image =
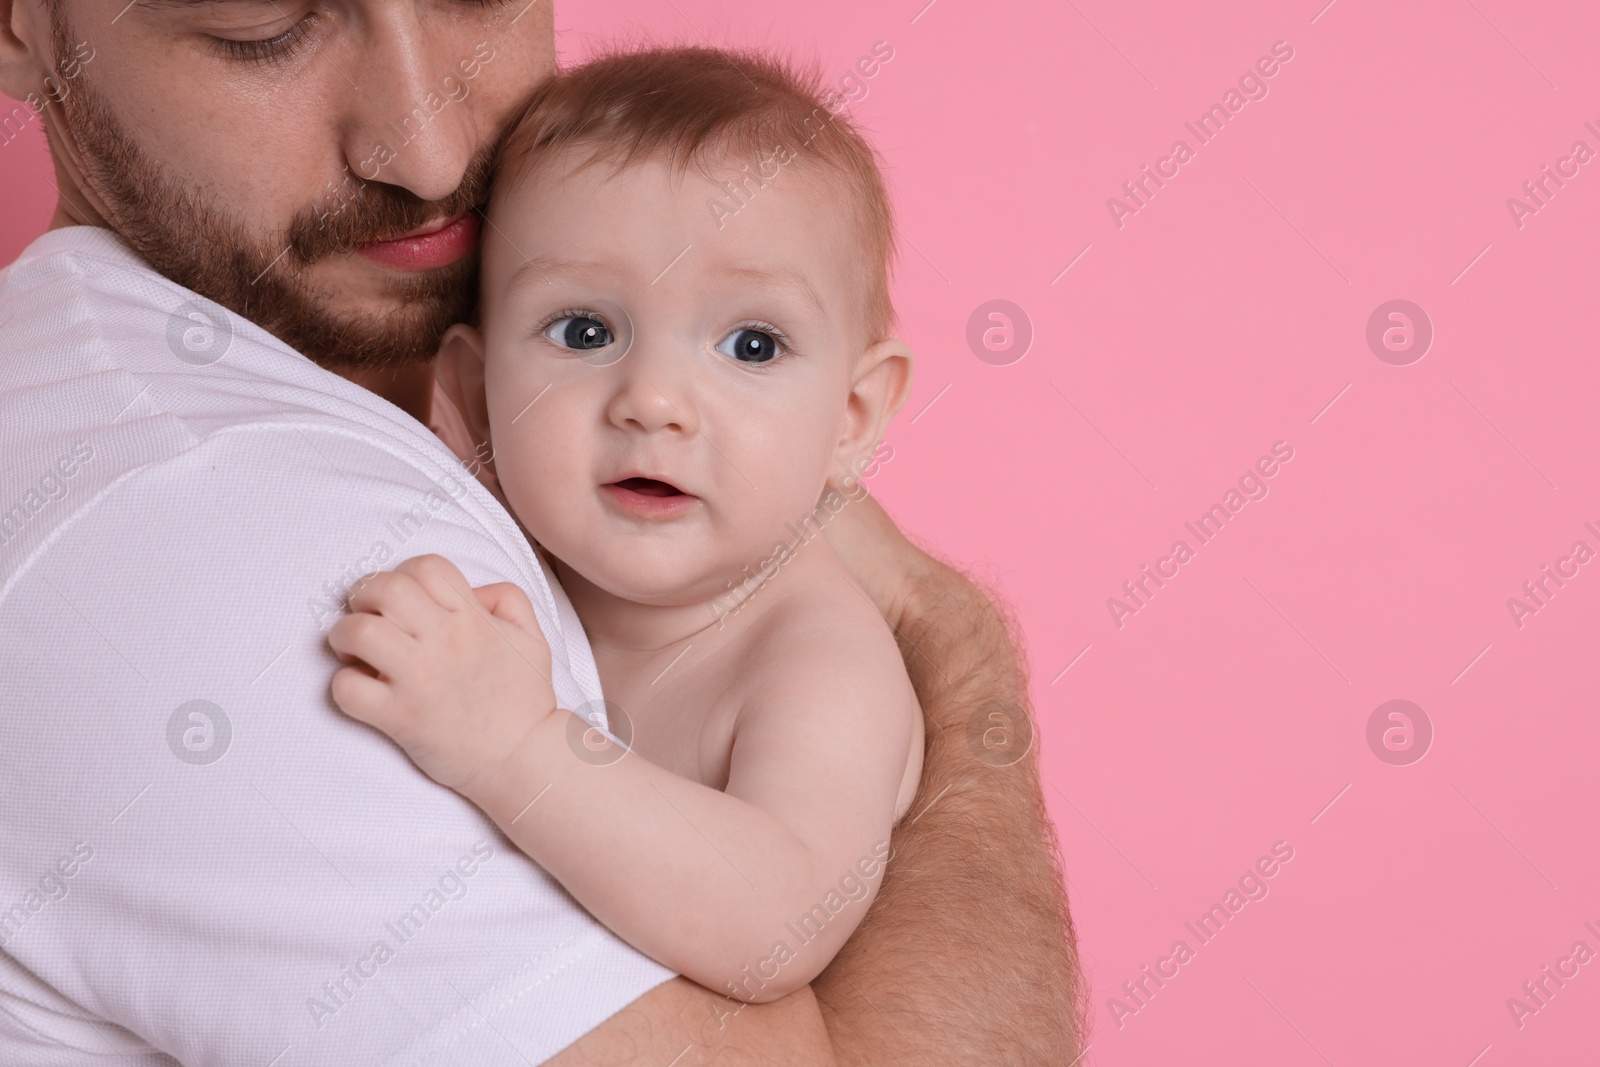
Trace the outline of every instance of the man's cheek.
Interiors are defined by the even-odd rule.
[[[45,94],[49,99],[59,103],[64,102],[69,94],[70,90],[65,80],[59,79],[52,75],[47,75],[43,82]]]

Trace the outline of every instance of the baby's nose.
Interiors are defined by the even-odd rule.
[[[613,425],[648,432],[671,432],[689,434],[698,433],[698,423],[690,390],[682,380],[682,371],[643,359],[635,359],[641,354],[636,348],[624,364],[632,362],[619,376],[618,387],[612,397],[608,413]]]

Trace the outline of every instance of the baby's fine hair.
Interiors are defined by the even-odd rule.
[[[548,78],[536,91],[502,142],[496,164],[496,189],[511,188],[533,176],[543,162],[570,148],[588,151],[584,164],[607,163],[618,167],[661,158],[679,168],[697,167],[707,174],[737,171],[720,212],[716,201],[707,210],[723,225],[737,224],[730,217],[748,201],[759,200],[762,182],[782,182],[781,172],[794,166],[814,175],[821,169],[840,180],[861,246],[868,342],[874,343],[893,335],[894,313],[887,289],[894,248],[889,201],[876,153],[841,110],[842,98],[823,90],[821,76],[768,54],[698,47],[673,47],[609,53]]]

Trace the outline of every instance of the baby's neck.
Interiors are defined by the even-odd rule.
[[[773,562],[759,574],[746,572],[731,578],[729,587],[710,599],[675,605],[646,604],[620,597],[590,582],[559,559],[551,559],[556,574],[583,623],[591,645],[598,650],[627,654],[648,654],[671,650],[699,638],[724,638],[736,623],[748,625],[783,599],[787,591],[806,581],[808,572],[828,565],[832,547],[823,542],[796,546],[782,562]]]

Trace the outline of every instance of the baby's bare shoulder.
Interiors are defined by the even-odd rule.
[[[767,611],[754,623],[745,648],[752,663],[763,666],[785,664],[796,670],[815,670],[819,663],[828,663],[837,671],[883,673],[902,679],[905,674],[895,637],[886,620],[868,598],[851,581],[841,565],[833,564],[793,575],[791,586],[770,600]],[[777,582],[791,576],[779,575]]]
[[[920,773],[923,719],[893,634],[885,620],[834,559],[832,567],[816,566],[778,578],[793,583],[768,601],[760,615],[749,620],[739,664],[744,695],[737,710],[729,790],[771,810],[805,809],[809,822],[850,827],[844,836],[883,831],[906,809]]]
[[[862,709],[872,709],[872,719],[896,734],[905,722],[921,718],[893,631],[868,598],[855,586],[835,559],[802,572],[780,575],[778,581],[792,579],[790,586],[771,599],[742,644],[745,701],[739,717],[803,714],[811,723],[860,715]]]

